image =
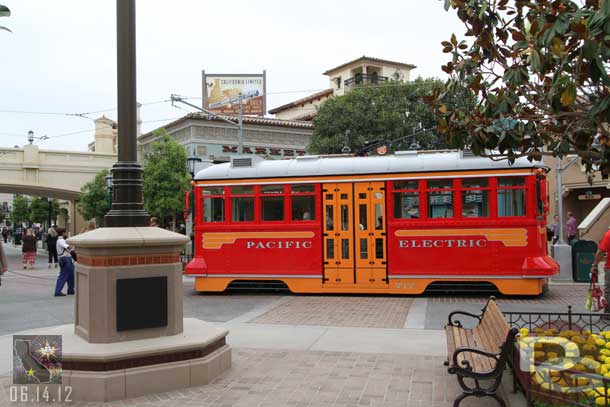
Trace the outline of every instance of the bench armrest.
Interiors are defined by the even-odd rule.
[[[462,311],[455,311],[451,313],[450,313],[448,317],[448,325],[460,328],[462,328],[462,325],[460,320],[453,320],[454,315],[462,315],[477,319],[480,322],[482,318],[482,315],[477,315],[470,313]]]
[[[501,353],[496,354],[484,351],[479,349],[466,347],[457,348],[453,354],[453,360],[452,373],[457,373],[458,371],[461,373],[466,373],[470,375],[475,374],[473,375],[479,374],[485,376],[491,373],[497,369],[495,368],[488,372],[473,372],[472,369],[470,360],[464,359],[461,363],[462,367],[458,361],[458,355],[465,352],[472,353],[487,357],[493,359],[497,367],[500,362]]]

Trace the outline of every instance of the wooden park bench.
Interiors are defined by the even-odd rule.
[[[454,402],[454,407],[458,407],[462,400],[469,396],[482,397],[493,397],[502,407],[506,405],[504,401],[497,393],[507,361],[511,354],[518,331],[517,328],[510,328],[492,296],[480,315],[459,311],[452,312],[448,318],[448,323],[445,327],[448,347],[448,359],[445,363],[450,374],[456,374],[458,382],[463,392]],[[479,320],[476,327],[469,329],[463,327],[460,321],[453,317],[461,315]],[[491,381],[490,385],[481,386],[481,380]],[[469,386],[465,379],[471,379],[475,386]]]

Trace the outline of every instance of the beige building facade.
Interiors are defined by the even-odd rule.
[[[95,128],[94,140],[88,145],[88,150],[92,152],[96,152],[112,154],[117,154],[118,150],[118,134],[116,122],[104,116],[94,120]]]
[[[269,114],[274,114],[276,118],[290,120],[311,120],[315,115],[319,106],[325,101],[334,96],[341,96],[358,86],[365,85],[380,85],[394,81],[402,82],[411,80],[411,71],[417,67],[411,64],[364,56],[327,70],[323,74],[329,77],[329,88],[306,97],[270,110]]]
[[[116,155],[101,153],[48,150],[41,150],[36,144],[29,144],[21,148],[0,148],[0,191],[12,206],[12,196],[16,194],[54,198],[60,200],[67,209],[67,218],[59,220],[60,226],[66,226],[71,234],[75,234],[86,224],[76,209],[76,205],[80,198],[80,191],[83,185],[93,179],[97,173],[103,169],[109,169],[116,161]]]
[[[231,156],[240,155],[257,155],[272,159],[289,158],[306,154],[306,149],[310,142],[313,132],[313,124],[309,122],[273,119],[247,116],[243,116],[244,130],[244,140],[242,152],[238,149],[239,137],[238,128],[225,121],[213,116],[199,113],[191,113],[163,127],[173,139],[184,146],[188,155],[215,162],[222,162],[229,161]],[[159,136],[153,131],[138,137],[138,146],[139,156],[144,157]],[[237,118],[233,116],[222,116],[226,119],[237,123]]]

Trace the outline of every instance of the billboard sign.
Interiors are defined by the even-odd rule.
[[[206,74],[204,70],[202,73],[203,87],[203,108],[219,114],[237,115],[239,111],[238,104],[238,97],[241,92],[242,95],[243,115],[253,115],[264,116],[266,112],[266,75],[264,70],[262,74]]]

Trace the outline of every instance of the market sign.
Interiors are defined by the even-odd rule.
[[[253,154],[275,156],[286,156],[284,157],[303,156],[307,154],[305,150],[296,149],[256,147],[244,146],[242,150],[241,154]],[[238,145],[222,145],[222,153],[227,153],[238,154]]]
[[[243,115],[251,115],[264,116],[266,112],[266,74],[264,70],[262,74],[207,74],[202,70],[203,108],[218,114],[238,115],[239,111],[239,107],[237,102],[240,92],[242,95]]]
[[[593,194],[592,191],[588,191],[584,194],[578,195],[578,200],[598,200],[602,198],[601,194]]]

